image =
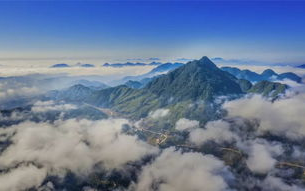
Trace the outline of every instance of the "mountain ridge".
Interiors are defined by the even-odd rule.
[[[285,91],[286,87],[280,86],[280,83],[276,84],[272,82],[267,81],[258,85],[254,86],[247,80],[240,80],[231,74],[220,69],[210,60],[206,57],[201,58],[203,59],[191,61],[184,65],[168,73],[155,78],[147,84],[144,88],[138,89],[131,88],[125,85],[121,85],[100,90],[94,90],[81,85],[76,85],[66,90],[66,92],[56,94],[59,100],[61,95],[63,99],[80,103],[86,103],[100,107],[110,108],[117,112],[135,119],[139,119],[147,116],[150,112],[160,108],[168,108],[172,110],[171,115],[174,120],[181,116],[186,116],[192,119],[207,120],[218,115],[212,112],[216,111],[213,105],[215,98],[219,96],[242,96],[248,92],[274,96]],[[189,107],[194,103],[202,103],[194,108]],[[210,117],[202,117],[202,115]]]
[[[222,70],[228,72],[233,75],[239,79],[244,79],[248,80],[252,82],[257,82],[267,80],[267,81],[280,80],[287,79],[300,83],[302,82],[302,78],[295,74],[296,73],[288,72],[279,74],[275,72],[271,69],[267,69],[265,70],[260,74],[257,73],[247,69],[241,70],[239,68],[233,67],[221,67]]]
[[[226,72],[220,70],[208,57],[204,56],[200,60],[196,60],[189,62],[185,65],[179,68],[159,77],[148,83],[145,87],[145,89],[148,89],[159,96],[181,96],[178,100],[180,101],[188,99],[194,100],[199,99],[212,99],[212,97],[216,95],[235,94],[242,94],[242,91],[240,87],[237,82],[237,78],[230,74]]]

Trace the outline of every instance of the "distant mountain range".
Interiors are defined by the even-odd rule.
[[[305,64],[304,64],[297,66],[297,68],[301,68],[305,69]]]
[[[104,67],[118,67],[133,66],[146,66],[150,65],[151,66],[160,65],[163,63],[159,62],[152,62],[148,64],[139,62],[135,63],[129,62],[125,62],[127,63],[115,63],[111,64],[107,63],[103,64]]]
[[[74,84],[78,84],[94,89],[104,89],[109,87],[109,86],[101,82],[97,81],[91,81],[82,79],[80,80],[75,81],[71,82]]]
[[[179,63],[164,63],[166,64],[162,64],[153,69],[149,72],[141,75],[135,76],[127,76],[120,80],[119,84],[123,84],[129,81],[137,81],[141,83],[142,85],[143,86],[147,84],[150,81],[156,76],[169,72],[184,65],[185,64]]]
[[[111,64],[107,63],[103,64],[104,67],[112,67],[119,68],[129,66],[161,66],[154,69],[150,72],[151,74],[155,72],[165,72],[175,68],[182,65],[182,63],[171,63],[153,62],[149,63],[149,64],[137,62],[138,63],[127,62],[125,63],[115,63]],[[66,68],[71,67],[73,66],[63,63],[59,63],[61,64],[55,64],[49,67],[54,68]],[[96,66],[92,64],[87,64],[77,63],[75,66],[87,68],[91,68]]]
[[[72,66],[64,63],[59,63],[61,64],[55,64],[50,67],[53,68],[67,68]],[[92,64],[87,64],[77,63],[76,66],[81,67],[87,67],[85,68],[94,67],[96,66]]]
[[[270,69],[268,69],[264,70],[261,74],[259,74],[250,70],[240,70],[239,68],[233,67],[221,67],[222,70],[228,72],[233,75],[239,79],[244,79],[248,80],[252,82],[257,82],[267,80],[267,81],[271,81],[287,79],[300,83],[302,82],[302,78],[295,74],[291,72],[290,72],[279,74]]]
[[[55,64],[50,67],[52,68],[65,68],[70,67],[70,65],[63,63],[59,63],[61,64]]]
[[[170,71],[175,69],[179,67],[185,65],[181,63],[177,63],[177,62],[175,63],[168,63],[162,64],[151,70],[148,74],[148,75],[153,74],[153,75],[157,73],[161,73]]]
[[[94,93],[95,90],[93,89],[80,84],[76,84],[78,85],[74,85],[67,89],[63,90],[54,90],[49,92],[47,96],[51,97],[56,100],[60,100],[73,101],[73,102],[77,101],[81,101],[83,100],[91,94]]]
[[[201,59],[192,61],[166,74],[154,78],[144,87],[140,89],[136,89],[140,84],[130,81],[123,85],[108,88],[100,90],[96,90],[82,85],[75,85],[63,91],[54,91],[49,95],[52,99],[63,100],[80,103],[83,102],[99,107],[110,108],[117,112],[121,113],[132,118],[138,119],[147,116],[149,112],[161,108],[169,108],[172,112],[172,118],[176,119],[180,116],[186,116],[192,119],[196,119],[204,121],[217,116],[213,111],[215,110],[214,106],[210,104],[217,96],[240,96],[249,93],[259,93],[265,96],[270,96],[275,97],[283,93],[288,87],[282,84],[266,81],[262,81],[253,86],[250,82],[244,79],[240,80],[233,75],[220,69],[210,60],[206,56]],[[190,104],[202,102],[203,106],[190,107]]]
[[[91,64],[85,64],[77,63],[76,66],[88,68],[95,67],[95,65]]]

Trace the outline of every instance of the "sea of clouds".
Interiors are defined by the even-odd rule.
[[[267,191],[275,190],[284,191],[290,190],[295,191],[305,190],[304,183],[298,180],[288,182],[284,177],[279,175],[282,171],[277,168],[277,164],[284,161],[299,162],[305,161],[305,148],[301,143],[305,141],[305,91],[304,85],[292,84],[292,88],[283,96],[279,99],[272,101],[258,95],[253,95],[234,100],[230,100],[223,102],[222,109],[227,111],[227,115],[222,119],[202,124],[195,120],[180,118],[175,125],[177,132],[183,132],[187,134],[187,141],[189,145],[199,148],[208,143],[212,142],[216,145],[228,144],[235,149],[244,154],[245,166],[250,172],[246,175],[241,175],[235,172],[218,157],[193,150],[183,150],[173,146],[163,149],[149,144],[141,139],[135,134],[131,134],[125,131],[126,127],[137,126],[136,122],[121,118],[117,119],[90,120],[86,119],[65,119],[59,118],[54,121],[35,122],[27,120],[23,113],[15,112],[5,120],[24,119],[20,123],[0,128],[0,190],[13,191],[19,191],[34,188],[38,190],[55,190],[52,181],[44,181],[50,176],[64,178],[68,173],[72,173],[81,178],[87,177],[93,172],[111,172],[115,170],[128,174],[132,163],[139,163],[141,167],[137,170],[136,178],[132,180],[129,186],[121,189],[132,191],[180,191],[191,190],[214,191],[237,190],[238,185],[249,190],[256,188]],[[17,83],[13,86],[8,82],[0,84],[0,97],[4,102],[8,98],[27,95],[32,96],[41,91],[39,87]],[[58,110],[62,112],[77,108],[74,104],[37,101],[33,105],[30,112],[37,113]],[[159,109],[150,113],[148,117],[155,120],[164,118],[171,112],[167,109]],[[283,139],[267,139],[270,135]],[[143,161],[147,157],[151,158],[146,164]],[[83,190],[93,190],[88,187],[84,187]]]

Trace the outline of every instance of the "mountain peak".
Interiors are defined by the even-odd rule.
[[[299,68],[305,68],[305,64],[301,64],[303,65],[296,66]]]
[[[204,60],[211,61],[207,56],[204,56],[199,60],[206,61]]]
[[[278,74],[271,69],[267,69],[263,71],[261,75],[270,77],[273,76],[277,76]]]
[[[70,65],[63,63],[59,63],[61,64],[55,64],[50,67],[52,68],[63,68],[70,67]]]
[[[201,59],[197,60],[191,61],[191,63],[195,63],[196,65],[204,67],[217,68],[217,67],[207,56],[203,56]]]
[[[203,100],[210,99],[215,96],[233,94],[238,94],[242,93],[242,92],[236,78],[230,74],[219,69],[208,57],[204,56],[199,60],[195,60],[188,63],[171,72],[156,79],[150,82],[145,88],[150,91],[159,96],[168,98],[175,97],[177,101],[186,100],[196,100],[200,99]]]

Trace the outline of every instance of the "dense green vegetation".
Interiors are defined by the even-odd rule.
[[[279,94],[283,94],[288,87],[287,85],[275,82],[263,81],[257,83],[247,92],[252,93],[258,93],[263,95],[264,96],[268,96],[274,98],[278,96]]]
[[[170,109],[169,121],[172,124],[180,118],[185,117],[205,122],[213,118],[218,118],[215,113],[217,104],[214,103],[214,99],[219,96],[240,96],[246,93],[258,93],[267,96],[275,97],[279,94],[283,93],[288,86],[277,83],[266,81],[259,82],[253,86],[248,80],[242,79],[238,79],[231,74],[220,69],[210,60],[206,56],[201,59],[192,61],[167,74],[160,76],[154,79],[141,89],[135,89],[124,85],[98,90],[93,90],[87,87],[80,85],[76,85],[62,92],[53,93],[56,99],[62,99],[77,102],[84,102],[98,107],[109,108],[129,118],[135,119],[139,119],[147,116],[150,112],[160,108],[166,108]]]

